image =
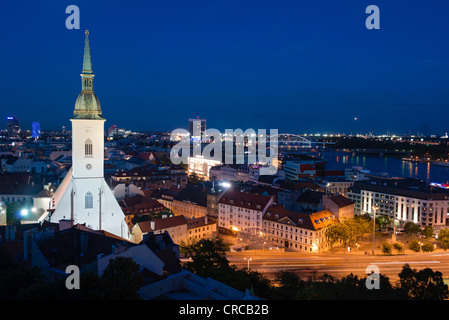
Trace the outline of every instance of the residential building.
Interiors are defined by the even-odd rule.
[[[326,209],[330,210],[340,221],[344,219],[353,218],[354,216],[354,207],[355,203],[348,198],[341,195],[337,195],[331,196],[325,195],[325,205]]]
[[[142,190],[148,190],[169,189],[175,186],[177,187],[184,188],[188,182],[187,175],[184,170],[180,169],[178,167],[174,166],[166,168],[162,168],[155,166],[148,167],[137,167],[131,170],[117,172],[112,175],[111,178],[113,185],[124,183],[133,184]]]
[[[274,205],[269,207],[263,217],[263,224],[262,231],[265,239],[270,244],[282,247],[294,251],[314,253],[324,252],[330,248],[326,240],[325,231],[328,226],[339,222],[338,218],[329,210],[324,210],[312,213],[305,213],[289,211],[278,205]]]
[[[326,205],[324,201],[323,202],[326,193],[320,191],[310,190],[304,190],[299,196],[296,200],[293,206],[294,211],[303,212],[315,212],[320,211],[326,209]]]
[[[207,193],[207,214],[208,218],[212,221],[218,222],[219,210],[219,201],[225,192],[226,188],[213,182],[213,186],[212,187]]]
[[[43,232],[37,232],[30,230],[24,233],[24,242],[30,241],[30,253],[32,266],[40,268],[45,276],[50,279],[54,279],[68,276],[65,271],[68,265],[75,265],[79,267],[81,273],[90,272],[101,276],[111,260],[118,257],[128,257],[140,265],[141,269],[149,271],[153,277],[152,282],[163,278],[164,274],[163,270],[164,264],[162,260],[144,244],[135,244],[105,231],[96,231],[88,228],[83,225],[70,226],[72,222],[68,221],[67,228],[60,224],[59,231],[56,229],[49,230],[48,228]]]
[[[219,201],[219,208],[218,225],[219,231],[226,233],[245,232],[251,233],[256,232],[262,228],[262,218],[267,209],[273,202],[273,197],[235,190],[230,189],[225,192]]]
[[[173,211],[173,203],[174,199],[182,189],[179,186],[175,186],[169,189],[164,189],[156,190],[148,192],[148,197],[150,197],[158,201],[165,206],[168,210]]]
[[[220,165],[210,168],[209,175],[210,179],[215,179],[219,181],[240,181],[244,182],[249,181],[249,169],[248,165],[244,164],[226,164],[224,165]]]
[[[341,195],[346,196],[347,192],[347,189],[353,185],[355,181],[347,180],[346,178],[342,177],[328,177],[320,181],[320,190],[327,193],[333,194],[337,194]]]
[[[131,234],[131,238],[134,242],[139,243],[141,242],[144,236],[150,233],[159,234],[163,233],[167,231],[175,244],[179,244],[187,239],[187,221],[184,216],[178,215],[180,216],[172,216],[165,218],[140,222],[136,224],[132,227]]]
[[[198,218],[191,219],[187,219],[187,238],[185,242],[188,246],[195,243],[202,239],[212,239],[218,236],[217,223],[208,219],[208,215]]]
[[[7,210],[6,212],[7,207],[5,203],[1,201],[0,202],[0,226],[5,226],[7,223]]]
[[[133,221],[134,218],[139,218],[143,216],[149,216],[152,218],[156,216],[160,213],[168,210],[164,205],[157,201],[157,200],[140,195],[135,195],[137,196],[129,197],[119,201],[119,204],[122,210],[125,215],[125,220],[127,224],[129,229],[130,229],[134,226]]]
[[[203,278],[184,269],[180,272],[169,276],[167,278],[143,287],[137,293],[145,300],[161,299],[178,300],[235,300],[262,300],[252,294],[249,288],[243,292],[235,289],[211,278]]]
[[[182,215],[189,219],[193,218],[204,217],[207,213],[207,196],[209,191],[207,187],[203,184],[196,184],[190,183],[175,196],[173,200],[173,205],[172,210],[175,215]]]
[[[116,185],[113,190],[114,197],[118,200],[122,200],[126,198],[133,197],[139,195],[144,196],[144,192],[136,186],[133,184],[126,183],[122,183]]]

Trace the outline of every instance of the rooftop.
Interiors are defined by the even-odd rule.
[[[242,192],[234,190],[227,190],[223,195],[219,201],[219,204],[225,204],[253,210],[258,210],[260,211],[266,207],[269,202],[272,198],[271,196],[266,196],[248,192]]]
[[[316,231],[324,228],[339,221],[337,217],[330,211],[328,209],[313,213],[305,213],[293,211],[286,210],[283,206],[279,205],[274,205],[269,207],[262,220],[267,220],[286,224],[291,225],[305,229]]]

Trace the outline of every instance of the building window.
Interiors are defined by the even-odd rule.
[[[89,139],[87,139],[85,143],[85,157],[92,157],[93,155],[92,141]]]
[[[87,192],[85,196],[85,209],[89,209],[93,208],[93,196],[91,192]]]

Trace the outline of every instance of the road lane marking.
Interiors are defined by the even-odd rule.
[[[403,261],[405,262],[398,261],[395,261],[391,262],[371,262],[370,264],[376,265],[389,264],[421,264],[436,263],[440,263],[440,261],[417,261],[409,262]]]
[[[324,266],[327,264],[287,264],[277,265],[271,264],[268,264],[264,265],[259,265],[256,267],[268,267],[266,268],[275,267],[284,267],[288,268],[293,267],[300,267],[304,266],[308,267],[319,266]]]

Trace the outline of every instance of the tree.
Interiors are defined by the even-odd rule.
[[[378,216],[380,217],[376,218],[376,225],[377,225],[382,229],[390,225],[391,225],[392,221],[389,217],[385,216]]]
[[[438,240],[442,245],[445,251],[449,248],[449,229],[445,228],[447,229],[441,229],[438,235]]]
[[[397,250],[398,253],[403,253],[404,251],[404,246],[401,244],[397,242],[393,244],[393,248],[396,250]]]
[[[7,204],[6,212],[7,218],[7,224],[11,225],[14,224],[20,224],[20,211],[25,205],[25,203],[21,202],[13,202],[9,204]]]
[[[390,244],[386,242],[382,242],[382,253],[385,255],[391,255],[392,253],[392,248],[391,244]]]
[[[409,249],[415,252],[419,252],[421,250],[419,242],[417,240],[413,240],[409,245]]]
[[[275,280],[278,284],[275,297],[280,300],[290,300],[295,299],[296,296],[301,287],[304,286],[304,282],[298,275],[293,272],[289,271],[280,271],[276,273]]]
[[[346,233],[347,231],[348,237],[348,244],[350,245],[352,241],[356,241],[360,238],[365,234],[370,231],[371,227],[371,223],[368,220],[359,218],[350,218],[344,220],[343,223],[347,228]]]
[[[415,235],[420,231],[420,227],[419,225],[414,223],[410,221],[408,222],[406,222],[404,226],[404,232],[408,235]]]
[[[433,236],[433,231],[434,231],[432,226],[426,226],[421,232],[421,234],[425,236],[428,240],[429,239]]]
[[[196,173],[197,172],[194,172],[189,175],[188,176],[188,182],[191,183],[196,183],[204,181],[204,179],[199,177]]]
[[[416,300],[443,300],[449,298],[449,291],[448,286],[444,283],[442,273],[428,268],[418,271],[415,269],[411,269],[407,263],[399,274],[399,290],[403,292],[401,293],[409,298],[407,299]]]
[[[186,255],[192,259],[184,265],[187,269],[203,277],[211,276],[211,272],[215,270],[226,269],[229,267],[229,262],[226,256],[228,249],[221,238],[217,238],[213,239],[202,239],[195,243],[184,247],[184,251]]]
[[[100,278],[100,285],[102,288],[104,293],[105,299],[112,300],[123,300],[136,299],[140,296],[136,293],[143,284],[143,275],[139,272],[140,266],[134,262],[132,258],[126,257],[118,257],[111,260]]]
[[[351,245],[352,241],[356,241],[366,233],[370,231],[370,222],[366,219],[358,217],[343,219],[340,223],[334,224],[326,228],[325,235],[329,244],[333,251],[333,245],[337,242],[342,242],[346,245]]]
[[[184,253],[192,259],[184,264],[184,268],[202,277],[210,277],[234,288],[241,291],[248,289],[253,289],[256,296],[268,299],[272,298],[273,290],[269,280],[260,273],[254,271],[239,269],[234,265],[230,265],[226,255],[229,250],[228,246],[224,244],[222,238],[216,238],[214,239],[201,239],[195,243],[184,247]]]
[[[337,223],[330,226],[325,229],[325,234],[326,240],[330,247],[332,252],[334,249],[334,244],[339,242],[340,241],[346,242],[347,238],[348,238],[347,233],[347,228],[341,223]]]
[[[434,251],[434,245],[431,243],[426,243],[422,245],[422,251],[425,252],[430,252]]]

